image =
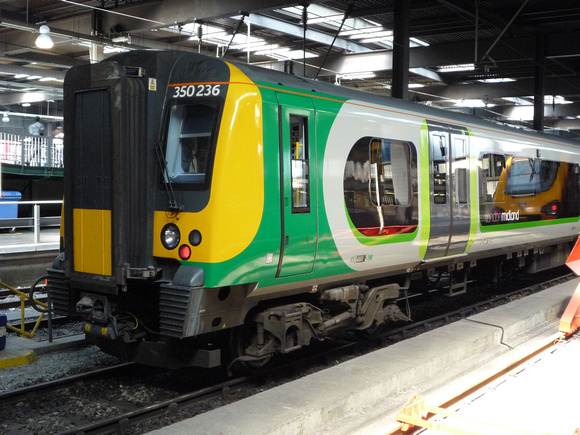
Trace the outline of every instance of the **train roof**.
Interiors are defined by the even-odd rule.
[[[525,135],[535,139],[540,139],[563,143],[580,148],[580,143],[574,140],[562,138],[558,136],[525,128],[520,128],[505,124],[490,121],[475,115],[464,114],[427,106],[417,103],[388,96],[384,96],[298,76],[279,71],[257,66],[191,52],[182,52],[171,50],[137,50],[118,54],[108,58],[126,65],[127,58],[135,59],[145,54],[165,57],[165,65],[169,59],[176,59],[182,56],[190,56],[203,57],[205,61],[226,62],[236,66],[254,82],[263,82],[275,85],[303,90],[310,93],[318,93],[346,99],[353,99],[380,106],[384,106],[398,110],[421,114],[426,117],[441,118],[454,122],[507,132]]]

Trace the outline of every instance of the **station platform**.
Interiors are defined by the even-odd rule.
[[[46,251],[55,250],[59,250],[60,231],[60,227],[42,227],[39,232],[39,238],[38,243],[35,243],[35,235],[33,229],[16,229],[13,231],[2,230],[0,233],[0,255],[7,255],[16,253]]]
[[[4,349],[0,351],[0,369],[8,368],[30,363],[36,360],[44,354],[85,344],[85,338],[84,334],[72,336],[55,338],[52,342],[46,340],[42,341],[11,334],[6,337],[6,344]]]
[[[157,435],[198,434],[317,434],[349,434],[368,435],[389,433],[400,427],[395,421],[396,415],[413,394],[418,393],[434,406],[439,406],[458,394],[477,384],[501,367],[507,367],[533,350],[538,349],[559,338],[559,320],[580,281],[578,278],[555,287],[420,335],[297,380],[153,432]],[[553,384],[561,390],[578,390],[578,386],[569,384],[567,374],[574,375],[575,360],[568,360],[553,369]],[[576,400],[569,400],[567,404],[560,403],[556,415],[543,415],[548,420],[558,419],[564,412],[577,417]],[[569,431],[556,432],[571,435],[580,424],[569,422]],[[539,414],[533,417],[537,429],[544,427]],[[533,397],[538,401],[543,400],[539,383]],[[574,408],[566,411],[565,405]]]

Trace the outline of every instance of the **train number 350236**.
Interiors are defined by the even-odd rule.
[[[192,97],[215,96],[219,96],[221,89],[219,84],[215,85],[203,84],[198,85],[190,85],[176,86],[175,89],[174,98]]]

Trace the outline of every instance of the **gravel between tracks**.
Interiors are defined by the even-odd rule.
[[[95,346],[77,346],[72,348],[53,352],[44,353],[31,363],[7,368],[0,370],[0,393],[17,389],[93,370],[118,364],[122,361],[102,352]],[[69,325],[63,328],[56,327],[53,332],[53,336],[57,341],[59,336],[68,335],[79,332],[77,325]],[[39,341],[48,339],[48,333],[46,329],[39,329],[33,339]],[[7,341],[14,337],[16,333],[7,333]]]

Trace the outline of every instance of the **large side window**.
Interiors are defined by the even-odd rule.
[[[383,138],[363,137],[355,143],[348,156],[344,174],[344,183],[345,201],[350,220],[359,232],[366,236],[381,236],[415,232],[417,225],[417,161],[415,147],[409,142]]]
[[[292,203],[292,213],[309,212],[310,208],[309,169],[309,148],[307,130],[308,132],[307,118],[302,116],[290,115],[290,146]]]
[[[219,112],[219,103],[212,101],[203,103],[197,102],[190,104],[176,104],[170,107],[166,151],[167,175],[168,181],[172,183],[184,183],[203,184],[207,182],[209,178],[210,161]]]
[[[375,206],[390,205],[396,205],[409,206],[411,199],[411,195],[409,171],[409,148],[406,143],[398,141],[393,141],[382,139],[373,139],[371,142],[371,154],[370,158],[371,166],[371,181],[370,186],[371,196],[371,200]]]
[[[483,154],[480,160],[480,213],[482,225],[491,225],[552,219],[578,216],[579,212],[578,193],[578,166],[567,163],[512,155]]]

